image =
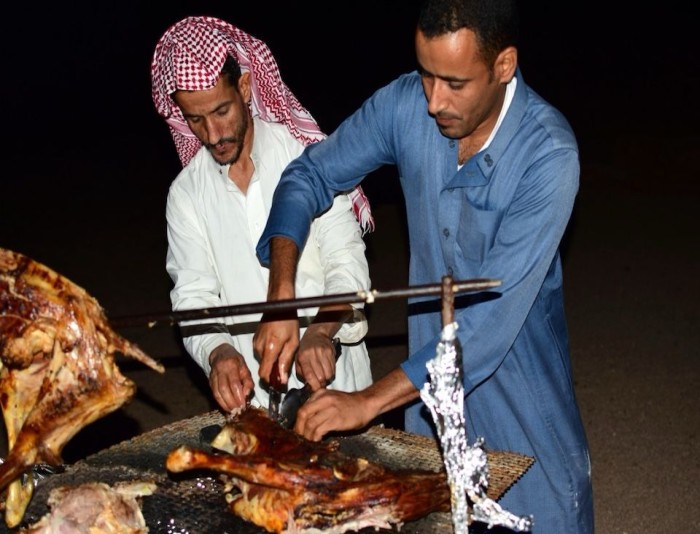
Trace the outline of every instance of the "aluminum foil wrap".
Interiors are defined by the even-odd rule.
[[[436,357],[427,364],[430,380],[421,391],[421,398],[431,412],[440,440],[443,459],[451,492],[452,521],[455,534],[469,533],[469,523],[476,521],[487,523],[489,527],[503,526],[519,532],[532,530],[532,517],[520,517],[506,511],[487,495],[489,473],[486,453],[483,448],[483,438],[477,438],[472,446],[468,445],[464,412],[464,390],[462,378],[462,351],[456,333],[458,326],[456,322],[445,324],[436,352]]]

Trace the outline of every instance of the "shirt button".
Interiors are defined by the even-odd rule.
[[[448,267],[447,272],[449,276],[452,276],[453,275],[453,271],[452,267]]]
[[[454,148],[455,146],[455,142],[454,140],[450,140],[449,142],[449,146],[450,148]]]
[[[443,230],[443,234],[445,237],[449,237],[450,234],[449,229],[445,228]]]

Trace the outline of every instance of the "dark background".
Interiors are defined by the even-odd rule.
[[[416,2],[377,0],[344,3],[310,2],[270,6],[264,3],[195,2],[170,4],[167,9],[155,9],[140,1],[77,7],[54,2],[36,9],[30,2],[11,7],[2,33],[3,71],[4,167],[0,238],[4,245],[43,261],[91,289],[108,273],[116,284],[129,279],[125,288],[98,296],[113,314],[134,313],[131,294],[168,286],[161,261],[145,267],[142,254],[164,246],[164,201],[169,183],[180,168],[167,128],[155,112],[150,95],[149,65],[155,42],[169,25],[190,14],[221,16],[268,43],[276,57],[284,80],[327,133],[381,85],[414,66],[413,36]],[[698,116],[695,96],[699,72],[690,14],[668,2],[647,7],[610,5],[606,2],[522,2],[522,36],[520,62],[526,81],[565,113],[579,136],[584,181],[592,178],[587,169],[610,169],[622,153],[646,185],[666,186],[687,180],[687,164],[698,170],[691,139]],[[401,204],[396,175],[382,170],[383,179],[364,182],[374,204]],[[632,168],[605,179],[629,181]],[[124,228],[106,241],[105,228]],[[663,176],[647,171],[663,167]]]
[[[577,392],[591,444],[598,533],[699,531],[698,498],[700,410],[698,404],[698,239],[697,206],[700,192],[697,32],[689,3],[538,2],[522,2],[523,29],[519,57],[525,81],[567,115],[580,141],[582,173],[580,193],[564,245],[565,285]],[[145,2],[98,3],[84,6],[22,4],[4,8],[2,74],[3,168],[0,189],[0,245],[31,256],[89,290],[113,317],[169,310],[169,280],[164,267],[166,245],[164,212],[167,189],[180,167],[170,136],[151,102],[149,68],[155,42],[168,26],[188,15],[216,15],[267,42],[276,58],[284,80],[328,133],[375,90],[414,66],[413,35],[416,1],[362,1],[350,2],[245,3],[235,2],[181,2],[154,9]],[[68,461],[166,423],[211,409],[202,375],[182,352],[174,329],[135,329],[123,332],[168,367],[163,378],[126,361],[122,367],[139,385],[138,397],[128,407],[83,431],[65,450]],[[375,210],[378,230],[366,238],[373,286],[380,290],[404,285],[407,259],[401,193],[393,169],[382,169],[363,184]],[[401,302],[371,306],[369,346],[376,378],[405,358],[405,309]]]

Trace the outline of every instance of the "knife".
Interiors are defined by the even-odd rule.
[[[313,392],[310,385],[306,384],[301,388],[293,388],[288,391],[284,400],[278,410],[278,421],[284,428],[291,429],[294,427],[298,410],[309,398]],[[339,338],[334,338],[332,341],[335,351],[336,362],[341,354],[342,350]]]
[[[279,366],[280,365],[279,360],[277,360],[270,375],[269,388],[269,393],[268,416],[275,421],[280,422],[280,407],[283,385],[281,381]]]

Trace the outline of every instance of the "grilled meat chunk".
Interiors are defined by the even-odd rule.
[[[113,486],[98,482],[82,484],[74,487],[57,487],[50,492],[48,503],[51,511],[27,529],[22,530],[23,534],[60,534],[69,532],[73,534],[145,534],[149,532],[140,507],[140,497],[153,494],[157,486],[151,482],[134,481],[118,483]]]
[[[229,491],[227,498],[233,513],[273,533],[316,531],[338,533],[370,527],[387,528],[417,519],[433,512],[450,510],[450,494],[444,472],[409,470],[400,471],[392,470],[363,458],[350,456],[339,451],[337,441],[311,442],[272,421],[262,409],[249,408],[230,419],[211,445],[222,452],[210,452],[183,446],[171,451],[166,460],[166,468],[172,472],[206,469],[222,473]]]

